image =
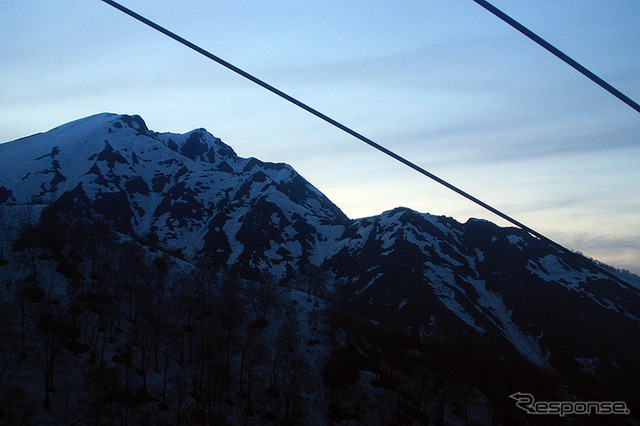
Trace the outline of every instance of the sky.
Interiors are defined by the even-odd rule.
[[[470,0],[414,1],[181,1],[121,0],[121,3],[348,126],[559,243],[617,267],[640,273],[640,114],[623,103]],[[66,122],[102,112],[141,115],[153,131],[182,133],[202,127],[232,146],[240,156],[289,163],[352,218],[375,215],[398,206],[464,221],[471,217],[487,219],[504,226],[508,223],[425,177],[98,0],[69,0],[62,2],[28,0],[0,5],[0,143],[48,130]],[[492,0],[495,5],[636,101],[640,103],[640,4],[635,0],[609,2],[585,0]]]

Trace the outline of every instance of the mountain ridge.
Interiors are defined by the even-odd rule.
[[[209,269],[225,271],[254,281],[287,283],[299,280],[303,270],[317,270],[315,282],[308,281],[308,287],[329,287],[344,307],[374,321],[392,326],[423,343],[473,347],[496,358],[531,364],[531,368],[562,377],[583,393],[587,382],[601,381],[600,391],[613,392],[615,379],[633,398],[632,378],[640,376],[640,295],[564,252],[516,228],[502,228],[486,220],[470,219],[466,223],[400,207],[367,218],[351,219],[289,165],[239,157],[231,147],[201,128],[182,134],[150,131],[141,117],[103,113],[78,120],[37,135],[0,145],[0,206],[47,204],[74,216],[104,222],[118,232],[179,254],[187,261]]]

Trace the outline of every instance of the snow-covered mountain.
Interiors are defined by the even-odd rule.
[[[199,258],[215,266],[240,265],[283,276],[287,266],[304,259],[317,264],[347,221],[346,216],[322,194],[286,164],[265,163],[253,158],[238,158],[233,149],[202,129],[183,134],[151,132],[139,116],[100,114],[64,125],[45,133],[0,145],[0,204],[61,203],[80,214],[99,217],[110,222],[118,232],[146,237],[182,254],[188,259]]]
[[[352,220],[289,165],[262,162],[254,158],[242,158],[220,140],[200,128],[185,134],[151,132],[139,116],[99,114],[32,136],[0,145],[0,208],[28,204],[48,204],[89,219],[103,221],[116,231],[179,254],[183,259],[210,268],[225,269],[246,278],[259,280],[267,274],[285,283],[309,265],[331,273],[332,286],[343,305],[366,318],[397,328],[420,342],[458,346],[470,360],[475,351],[491,358],[530,365],[535,370],[560,377],[560,381],[582,392],[589,388],[608,397],[637,399],[640,395],[631,383],[640,378],[640,294],[636,288],[617,283],[588,265],[516,228],[501,228],[484,220],[471,220],[463,224],[447,217],[420,213],[401,207],[373,217]]]

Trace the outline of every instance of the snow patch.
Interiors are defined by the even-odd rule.
[[[355,292],[355,295],[358,296],[362,293],[368,288],[376,281],[385,274],[380,273],[375,276],[375,277],[371,279],[367,285],[361,289]]]
[[[452,312],[467,324],[482,334],[486,333],[486,329],[476,323],[474,318],[464,309],[456,299],[456,290],[466,297],[465,291],[453,283],[455,283],[455,278],[453,272],[446,268],[432,264],[428,264],[428,269],[425,273],[427,284],[433,288],[434,293],[445,306]]]
[[[479,297],[478,302],[481,307],[489,311],[491,315],[487,316],[501,331],[506,338],[512,343],[519,353],[533,363],[542,367],[549,367],[548,360],[551,355],[547,352],[543,353],[538,343],[540,336],[536,338],[523,333],[517,325],[513,322],[512,317],[513,312],[505,306],[502,296],[486,289],[486,284],[485,280],[480,280],[466,279],[476,290]]]
[[[506,236],[506,237],[510,244],[511,244],[517,247],[522,251],[523,251],[525,246],[527,246],[527,244],[525,240],[520,236],[514,234],[510,234]]]

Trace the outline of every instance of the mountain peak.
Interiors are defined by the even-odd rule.
[[[47,132],[0,145],[0,261],[20,225],[16,218],[41,211],[40,206],[51,205],[44,219],[62,211],[60,225],[96,221],[123,235],[159,249],[180,255],[182,261],[246,279],[283,283],[311,295],[331,292],[340,305],[368,319],[403,332],[413,340],[401,364],[415,360],[416,365],[437,364],[444,354],[456,354],[456,364],[478,367],[478,377],[495,377],[501,393],[496,401],[508,395],[501,380],[526,367],[535,381],[541,373],[555,375],[570,388],[620,397],[623,392],[638,401],[637,380],[640,375],[640,295],[517,228],[503,228],[482,219],[465,222],[399,207],[373,217],[350,220],[325,196],[288,165],[238,157],[233,149],[201,127],[184,134],[151,131],[140,116],[102,113],[63,125]],[[35,281],[35,268],[46,267],[51,272],[44,282],[58,280],[61,293],[74,287],[65,280],[82,278],[84,288],[91,288],[101,276],[93,273],[96,264],[120,259],[77,254],[95,240],[75,230],[68,233],[73,249],[47,241],[64,234],[46,220],[35,233],[47,238],[44,252],[29,263],[32,274],[21,282]],[[0,266],[0,282],[17,283],[24,267],[16,254],[11,253],[12,262]],[[416,344],[424,345],[427,364],[415,356]],[[171,284],[179,293],[184,280]],[[295,319],[295,311],[287,309],[285,315]],[[161,279],[177,277],[177,271]],[[601,386],[592,388],[597,378]]]
[[[130,115],[118,115],[118,120],[112,125],[117,128],[121,128],[123,124],[132,129],[136,130],[138,135],[145,136],[151,136],[151,135],[147,126],[143,119],[138,115],[128,116]]]
[[[220,160],[228,159],[238,157],[233,149],[214,136],[203,128],[199,128],[184,134],[179,134],[165,133],[156,135],[168,148],[194,161],[199,160],[212,163],[216,163]]]
[[[201,127],[186,133],[161,133],[150,130],[140,116],[102,113],[68,123],[44,133],[32,136],[0,147],[0,201],[4,204],[40,203],[49,204],[64,198],[66,205],[86,206],[86,211],[74,212],[92,218],[97,216],[112,222],[120,232],[142,235],[152,233],[162,242],[190,256],[195,255],[205,244],[204,235],[215,235],[216,241],[222,238],[230,241],[229,257],[250,245],[251,241],[235,242],[248,233],[242,219],[248,215],[258,222],[271,222],[272,216],[260,217],[259,207],[269,205],[274,215],[282,218],[280,224],[291,223],[292,228],[286,231],[292,236],[301,233],[302,221],[311,221],[319,227],[346,218],[340,210],[290,166],[263,162],[254,158],[239,158],[232,148]],[[290,250],[295,253],[313,254],[301,237],[300,247]],[[88,199],[90,203],[76,203],[65,194]],[[230,216],[237,216],[238,229],[228,227]],[[283,230],[277,226],[271,231],[274,238]],[[254,209],[257,196],[263,200]],[[269,249],[269,241],[265,241],[265,250]]]

